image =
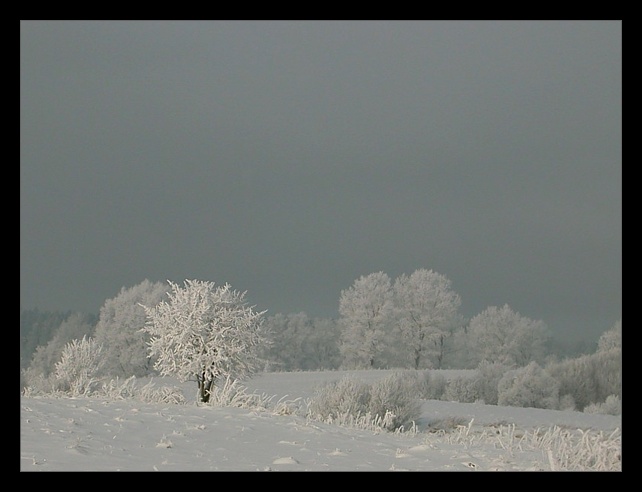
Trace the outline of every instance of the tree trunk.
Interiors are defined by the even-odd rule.
[[[204,403],[208,403],[210,399],[211,391],[213,385],[214,379],[205,379],[205,373],[198,379],[199,393],[199,398],[200,402]]]
[[[439,338],[439,346],[437,360],[437,368],[435,369],[441,369],[444,355],[444,337],[442,333]]]

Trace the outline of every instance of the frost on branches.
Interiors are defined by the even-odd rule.
[[[91,393],[95,384],[98,380],[97,376],[101,371],[104,360],[102,356],[102,345],[98,343],[90,337],[83,336],[83,339],[75,339],[69,342],[63,349],[60,361],[55,364],[55,377],[62,390],[70,392],[74,396],[82,396]]]
[[[200,401],[209,402],[211,388],[219,377],[245,378],[257,370],[257,349],[265,341],[262,328],[264,311],[256,312],[245,300],[245,292],[234,291],[229,284],[215,287],[213,282],[194,280],[186,280],[183,287],[169,281],[171,289],[167,301],[162,301],[154,307],[143,306],[146,312],[147,320],[144,329],[150,336],[148,344],[151,357],[156,357],[155,367],[163,376],[172,375],[178,377],[181,381],[196,380],[198,384]]]

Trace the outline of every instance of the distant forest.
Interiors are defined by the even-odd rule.
[[[36,309],[20,309],[20,370],[26,369],[30,364],[38,348],[42,351],[51,343],[60,349],[73,339],[80,338],[84,335],[93,336],[99,319],[98,315],[66,311],[49,311]],[[278,314],[271,316],[266,320],[268,324],[279,324],[284,328],[278,336],[283,343],[287,337],[286,331],[287,325],[302,327],[311,333],[316,332],[320,329],[331,327],[334,335],[338,337],[336,331],[337,319],[327,318],[310,318],[304,313],[294,313],[290,314]],[[323,354],[319,353],[305,360],[305,351],[291,353],[285,362],[274,356],[271,369],[278,370],[303,370],[336,369],[341,365],[337,359],[338,347],[330,345],[325,347],[325,351],[335,354],[335,361],[322,367],[313,360]],[[561,358],[572,357],[593,353],[597,346],[597,341],[581,341],[571,342],[553,339],[550,345],[550,355]],[[315,349],[310,343],[306,343],[310,349]],[[273,347],[272,352],[279,349]]]

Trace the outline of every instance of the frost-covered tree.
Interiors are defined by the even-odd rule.
[[[618,320],[613,326],[612,328],[603,333],[600,337],[598,341],[598,347],[597,351],[601,352],[609,350],[616,348],[622,349],[622,325],[621,320]]]
[[[168,294],[168,300],[163,300],[155,306],[143,306],[148,317],[144,329],[151,337],[148,343],[150,356],[156,358],[155,367],[163,376],[174,375],[181,381],[196,380],[198,384],[200,401],[208,403],[212,387],[219,377],[241,379],[254,373],[258,366],[257,351],[266,340],[262,328],[264,311],[258,312],[244,300],[246,293],[233,290],[229,284],[217,286],[212,282],[196,280],[186,280],[182,286],[169,281],[171,290]]]
[[[479,376],[478,382],[479,396],[480,400],[489,405],[494,405],[498,404],[498,384],[506,372],[512,369],[507,366],[497,363],[482,361],[479,365],[477,369]]]
[[[74,396],[81,396],[90,393],[98,379],[104,359],[102,357],[102,346],[90,337],[83,336],[82,339],[75,339],[66,344],[62,351],[61,358],[55,365],[55,370],[54,375],[59,388],[70,393]]]
[[[446,277],[432,270],[418,269],[409,276],[404,274],[397,278],[393,287],[395,317],[400,335],[403,352],[410,360],[410,366],[415,369],[424,368],[442,368],[447,342],[457,328],[462,326],[463,318],[459,312],[461,304],[460,296],[452,290],[451,281]]]
[[[261,353],[272,369],[285,371],[331,369],[336,369],[339,364],[338,338],[339,334],[337,324],[333,319],[311,318],[305,313],[301,312],[285,315],[280,313],[266,318],[264,326],[272,343]]]
[[[526,365],[532,361],[541,361],[546,353],[546,347],[550,340],[550,334],[546,326],[542,321],[529,319],[514,311],[506,304],[502,307],[490,307],[471,319],[468,328],[468,334],[471,350],[470,356],[476,365],[482,361],[520,367]]]
[[[95,316],[78,312],[71,312],[65,320],[61,322],[52,338],[44,345],[38,347],[34,353],[27,369],[22,372],[24,385],[34,386],[36,380],[47,377],[54,372],[56,362],[59,361],[63,350],[68,343],[76,339],[80,339],[84,336],[91,336],[95,328]]]
[[[339,305],[341,332],[339,347],[344,367],[351,369],[356,368],[375,368],[381,364],[381,358],[389,339],[389,330],[393,305],[391,281],[387,274],[380,272],[359,277],[348,289],[342,290]]]
[[[146,321],[146,313],[141,304],[147,306],[154,306],[167,297],[168,286],[161,282],[153,282],[146,280],[130,288],[122,287],[119,293],[116,297],[107,300],[101,308],[98,322],[96,326],[95,335],[95,340],[103,346],[103,355],[105,359],[104,370],[106,374],[126,378],[132,376],[141,377],[150,374],[153,370],[153,360],[149,358],[147,343],[150,336],[142,330]]]
[[[339,349],[339,343],[340,329],[337,320],[329,318],[313,318],[311,323],[312,331],[304,346],[305,360],[305,367],[309,370],[336,369],[340,366],[341,360],[341,355]]]
[[[504,406],[510,406],[552,409],[559,409],[559,395],[560,383],[536,362],[532,361],[525,366],[508,371],[502,376],[498,383],[498,404]]]
[[[548,372],[554,376],[560,383],[560,395],[571,399],[578,410],[582,410],[592,404],[602,404],[611,395],[621,398],[622,394],[622,360],[621,321],[617,321],[615,325],[601,336],[595,353],[551,363],[547,367]]]
[[[262,356],[267,360],[270,368],[283,371],[292,371],[301,369],[303,365],[304,349],[305,340],[310,330],[310,321],[308,317],[305,313],[286,314],[278,313],[265,319],[264,326],[264,330],[268,335],[271,343],[267,346],[264,346],[261,351]]]
[[[20,309],[20,365],[21,369],[27,368],[31,362],[33,355],[38,347],[44,347],[54,336],[63,321],[64,321],[70,316],[71,312],[51,311],[43,311],[36,308],[32,309]]]

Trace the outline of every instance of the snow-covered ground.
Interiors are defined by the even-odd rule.
[[[202,406],[195,403],[196,386],[194,382],[181,384],[187,404],[154,404],[131,400],[108,400],[89,398],[21,397],[21,471],[415,471],[456,471],[621,470],[621,416],[428,400],[423,402],[421,417],[414,432],[402,434],[355,429],[306,419],[301,416],[240,408]],[[294,401],[311,397],[318,385],[343,376],[345,371],[321,372],[261,373],[245,384],[250,392],[274,396],[273,401]],[[389,371],[350,371],[370,382],[388,375]]]

